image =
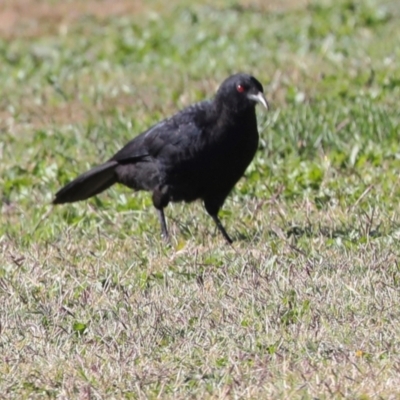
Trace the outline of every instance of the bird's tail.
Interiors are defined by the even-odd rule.
[[[99,166],[95,167],[81,175],[69,183],[57,192],[53,201],[53,204],[60,204],[84,200],[93,196],[105,190],[118,181],[116,180],[115,169],[118,164],[116,161],[109,161]]]

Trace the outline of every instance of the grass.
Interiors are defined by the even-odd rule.
[[[396,1],[322,1],[314,2],[238,0],[203,1],[195,5],[189,0],[111,3],[90,1],[86,3],[30,0],[18,9],[19,1],[5,2],[0,33],[0,88],[0,195],[2,200],[0,219],[0,394],[6,399],[57,398],[274,398],[301,399],[350,398],[355,399],[398,398],[400,383],[399,313],[400,157],[398,100],[400,93],[399,13]],[[167,217],[174,242],[166,249],[159,238],[159,225],[148,193],[135,194],[118,186],[89,201],[57,207],[48,214],[54,192],[79,173],[110,156],[128,140],[162,118],[191,103],[211,96],[222,79],[236,71],[249,71],[263,82],[273,111],[259,114],[260,148],[252,164],[227,201],[220,215],[236,242],[227,247],[200,203],[168,206]]]

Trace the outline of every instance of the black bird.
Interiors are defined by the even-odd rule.
[[[255,105],[260,102],[267,110],[268,106],[261,83],[250,75],[240,73],[228,77],[219,88],[213,100],[205,101],[192,105],[155,125],[129,142],[109,160],[79,176],[56,193],[53,204],[68,203],[86,199],[98,194],[116,183],[121,183],[134,190],[144,190],[152,192],[153,205],[157,209],[163,237],[168,240],[168,233],[163,209],[171,202],[202,200],[208,213],[213,219],[227,242],[232,243],[231,239],[218,218],[218,213],[228,195],[236,183],[241,178],[254,156],[258,146],[258,135]]]

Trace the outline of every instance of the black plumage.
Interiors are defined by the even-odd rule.
[[[227,241],[232,242],[218,218],[218,213],[228,195],[254,157],[258,144],[258,135],[255,106],[258,102],[268,108],[268,104],[264,96],[262,85],[252,76],[245,74],[235,74],[226,79],[219,88],[213,100],[205,101],[189,106],[171,117],[162,121],[136,137],[128,143],[109,160],[81,175],[57,192],[53,204],[59,204],[84,200],[101,192],[117,182],[136,190],[144,190],[152,192],[153,203],[159,214],[163,238],[169,238],[163,210],[171,202],[203,200],[206,209]]]

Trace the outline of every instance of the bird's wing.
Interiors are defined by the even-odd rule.
[[[151,160],[170,161],[177,163],[187,157],[191,157],[203,130],[202,127],[203,123],[202,114],[206,114],[207,109],[209,102],[202,102],[189,107],[169,118],[160,122],[138,136],[125,145],[122,149],[115,154],[111,159],[122,163],[126,163]]]
[[[153,130],[157,130],[162,123],[159,123],[148,130],[139,135],[130,141],[112,157],[109,161],[116,161],[120,163],[125,163],[136,162],[146,158],[150,156],[148,152],[144,143],[145,135],[149,132]]]

